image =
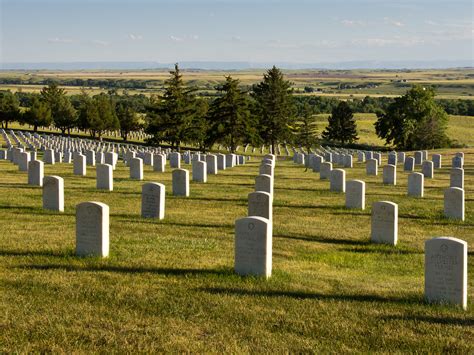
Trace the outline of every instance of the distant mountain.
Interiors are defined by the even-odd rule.
[[[317,69],[340,70],[363,69],[442,69],[449,68],[474,67],[474,62],[471,60],[441,60],[419,61],[370,61],[323,62],[319,63],[302,63],[280,62],[271,63],[259,62],[242,62],[238,61],[232,62],[210,61],[187,61],[179,62],[181,69],[216,70],[237,70],[264,69],[275,65],[280,68],[287,69]],[[174,63],[144,62],[40,62],[22,63],[6,62],[0,64],[0,70],[115,70],[168,69],[173,67]]]

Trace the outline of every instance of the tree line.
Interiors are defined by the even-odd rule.
[[[92,138],[101,138],[105,131],[119,131],[125,142],[131,132],[143,129],[150,136],[148,144],[167,143],[179,151],[183,144],[195,144],[202,150],[209,150],[216,142],[234,151],[240,145],[251,144],[255,146],[265,144],[275,149],[278,144],[286,143],[304,147],[307,151],[316,144],[352,144],[358,140],[357,125],[353,114],[362,110],[377,113],[376,132],[389,145],[402,149],[414,149],[442,147],[450,144],[446,131],[448,117],[444,108],[434,99],[435,91],[430,87],[413,86],[404,96],[395,99],[366,97],[362,100],[342,100],[319,97],[303,97],[294,95],[292,83],[285,79],[281,70],[274,67],[265,72],[261,81],[250,87],[241,85],[239,80],[226,75],[224,82],[216,87],[217,95],[211,98],[198,95],[196,86],[185,84],[177,63],[164,84],[165,88],[163,95],[119,95],[115,89],[91,97],[84,89],[79,95],[67,96],[65,90],[52,82],[38,94],[0,92],[0,120],[6,129],[9,122],[15,121],[32,125],[35,131],[40,127],[53,125],[68,135],[74,127],[88,132]],[[330,112],[327,126],[322,132],[318,132],[315,114]]]

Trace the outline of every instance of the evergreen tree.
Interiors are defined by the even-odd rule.
[[[353,114],[353,111],[345,101],[340,101],[338,105],[332,109],[332,113],[328,120],[328,125],[325,129],[322,134],[322,138],[329,141],[340,141],[343,146],[346,143],[352,143],[358,140],[356,124]]]
[[[140,130],[141,126],[139,118],[136,112],[130,103],[126,101],[119,101],[116,106],[116,114],[119,122],[120,128],[120,134],[124,141],[128,141],[128,136],[130,132]]]
[[[240,80],[227,76],[224,84],[218,88],[220,96],[214,100],[211,104],[208,117],[209,117],[210,127],[207,141],[209,146],[212,146],[215,142],[219,142],[230,148],[231,152],[235,152],[237,146],[242,144],[247,141],[252,139],[256,132],[255,125],[252,121],[249,109],[249,102],[247,94],[239,88]]]
[[[203,99],[196,99],[195,104],[195,111],[191,121],[187,136],[189,140],[197,145],[201,151],[206,151],[208,147],[207,143],[207,139],[209,130],[209,123],[207,115],[209,109],[209,105],[207,101]]]
[[[295,128],[294,132],[295,136],[295,143],[305,148],[308,153],[310,153],[310,149],[313,145],[317,143],[317,126],[313,114],[314,113],[312,107],[307,103],[298,106],[298,111],[297,120],[295,123]]]
[[[395,101],[387,107],[386,112],[377,114],[378,118],[375,124],[376,133],[381,138],[386,140],[386,144],[393,144],[399,149],[411,150],[418,149],[425,149],[442,147],[449,144],[449,139],[446,134],[446,130],[448,121],[448,116],[444,109],[434,101],[435,93],[434,88],[426,88],[419,85],[415,85],[403,96],[395,99]]]
[[[8,91],[0,91],[0,120],[2,123],[2,127],[6,129],[8,128],[8,123],[19,119],[20,115],[19,104],[18,100],[15,95]]]
[[[96,137],[96,136],[100,139],[105,130],[114,130],[119,129],[119,122],[114,110],[113,104],[109,96],[105,94],[99,94],[94,97],[93,101],[93,105],[95,108],[95,110],[92,108],[88,117],[88,121],[89,129],[92,137]]]
[[[290,139],[292,134],[292,127],[294,119],[294,104],[292,96],[291,83],[285,80],[282,72],[274,66],[264,74],[263,81],[253,87],[253,93],[252,95],[256,102],[255,106],[256,110],[255,114],[259,119],[260,135],[264,143],[272,145],[272,151],[275,152],[275,148],[278,143]]]
[[[32,97],[31,106],[28,111],[25,112],[23,116],[24,122],[34,127],[34,132],[37,132],[38,126],[48,126],[52,123],[51,110],[48,104],[41,100],[39,95],[36,94]]]
[[[56,127],[61,130],[64,135],[67,130],[69,134],[71,129],[76,125],[76,112],[70,101],[66,95],[64,89],[59,88],[56,83],[51,83],[48,87],[44,87],[40,92],[41,98],[50,107],[52,120],[55,126]]]
[[[188,140],[190,132],[191,122],[195,113],[195,99],[192,93],[193,89],[187,89],[184,84],[178,65],[179,64],[175,64],[175,71],[170,71],[171,77],[165,82],[166,88],[163,96],[153,104],[148,107],[146,132],[154,136],[151,142],[157,144],[161,141],[168,142],[179,151],[182,142]]]

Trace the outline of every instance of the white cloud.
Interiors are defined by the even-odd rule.
[[[176,42],[180,42],[184,41],[184,38],[175,36],[174,35],[170,35],[170,37],[169,37],[172,41]]]
[[[128,37],[130,39],[133,41],[138,41],[143,39],[143,36],[138,34],[129,34]]]
[[[438,24],[437,22],[430,20],[425,20],[424,23],[431,26],[437,26]]]
[[[396,36],[387,38],[381,37],[368,38],[358,39],[351,40],[351,44],[357,46],[374,47],[397,46],[403,46],[407,47],[419,45],[424,44],[430,42],[420,37],[405,37]]]
[[[344,25],[344,26],[349,27],[366,26],[367,24],[366,22],[358,20],[350,20],[346,19],[339,22]]]
[[[240,36],[236,35],[231,37],[231,41],[236,42],[241,42],[242,40],[242,38]]]
[[[99,46],[107,46],[111,43],[106,41],[96,39],[91,41],[92,43],[93,44]]]
[[[54,37],[56,38],[49,38],[48,41],[50,43],[72,43],[73,41],[72,39],[64,38]]]
[[[384,23],[388,25],[391,25],[397,27],[403,27],[406,25],[400,21],[394,20],[387,17],[384,17]]]

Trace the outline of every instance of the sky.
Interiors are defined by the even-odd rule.
[[[0,0],[0,62],[72,62],[95,61],[151,61],[163,63],[186,61],[233,61],[302,63],[323,62],[410,60],[474,60],[474,0],[298,0],[117,0]]]

